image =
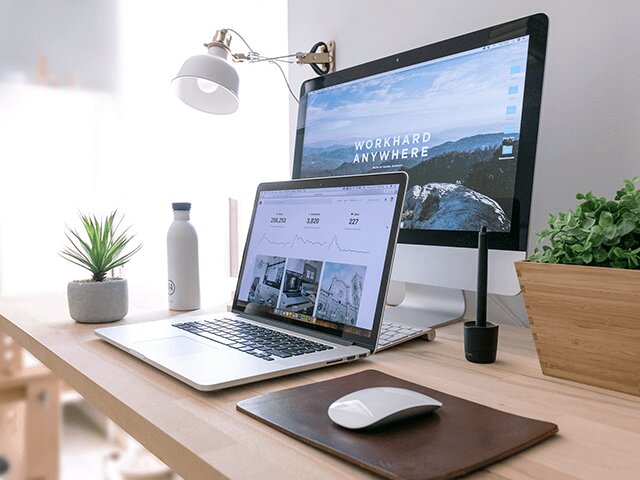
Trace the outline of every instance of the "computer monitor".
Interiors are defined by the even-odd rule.
[[[525,258],[548,26],[546,14],[536,14],[305,81],[301,89],[292,177],[299,178],[404,170],[410,178],[404,205],[402,227],[391,279],[405,282],[408,295],[401,304],[403,317],[410,315],[422,323],[427,309],[427,321],[436,326],[461,317],[465,311],[462,290],[476,290],[477,232],[484,225],[488,228],[489,260],[489,293],[517,295],[519,288],[513,262]],[[385,312],[386,319],[395,312]]]

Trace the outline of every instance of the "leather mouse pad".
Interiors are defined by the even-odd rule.
[[[373,370],[367,370],[352,375],[275,392],[241,401],[237,405],[238,410],[303,442],[388,478],[423,479],[439,479],[454,478],[484,467],[521,451],[550,437],[558,431],[558,427],[554,424],[510,414],[453,396]],[[352,431],[334,424],[329,418],[327,412],[329,405],[342,396],[357,390],[377,386],[408,388],[439,400],[444,404],[441,408],[431,413],[371,430]]]

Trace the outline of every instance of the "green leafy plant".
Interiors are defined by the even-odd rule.
[[[116,222],[117,211],[115,210],[104,218],[99,218],[94,215],[79,214],[84,230],[85,238],[75,230],[67,226],[66,236],[70,244],[61,251],[60,255],[67,260],[90,271],[92,275],[92,281],[99,282],[105,281],[108,272],[127,263],[136,252],[141,248],[141,244],[124,254],[125,249],[135,235],[128,235],[129,226],[119,233],[122,217]]]
[[[547,228],[537,234],[538,244],[530,260],[535,262],[569,264],[635,269],[640,268],[640,190],[635,187],[639,177],[624,181],[624,188],[618,190],[613,201],[602,197],[597,197],[590,192],[585,194],[577,194],[576,198],[582,201],[575,210],[550,216]]]

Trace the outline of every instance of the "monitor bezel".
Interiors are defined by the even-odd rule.
[[[244,314],[258,321],[265,319],[278,322],[274,325],[289,325],[319,332],[368,349],[374,352],[381,326],[386,297],[396,246],[403,201],[401,200],[406,192],[408,177],[406,173],[400,171],[378,174],[371,174],[290,180],[291,181],[262,183],[258,187],[254,202],[250,225],[243,253],[243,261],[239,273],[232,306],[232,312],[240,314]],[[282,190],[379,185],[398,185],[398,194],[392,220],[390,232],[386,250],[377,302],[374,312],[373,324],[370,335],[362,335],[344,330],[345,325],[336,323],[336,328],[330,328],[261,311],[255,314],[247,310],[245,305],[239,304],[238,299],[244,274],[244,269],[249,248],[255,216],[261,192],[265,191]]]
[[[516,174],[512,212],[511,232],[489,232],[488,237],[489,248],[501,250],[526,251],[528,238],[533,180],[538,133],[549,18],[543,13],[536,14],[386,57],[305,81],[301,87],[292,172],[292,179],[300,178],[306,114],[307,96],[309,92],[405,67],[523,36],[529,34],[529,41]],[[477,243],[477,231],[400,229],[398,242],[408,244],[461,247],[475,247]]]

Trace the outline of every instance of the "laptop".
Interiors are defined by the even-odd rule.
[[[156,321],[95,329],[97,336],[199,390],[210,391],[367,357],[376,350],[408,176],[403,172],[388,173],[298,180],[262,184],[258,187],[231,312],[204,315],[193,313]]]

